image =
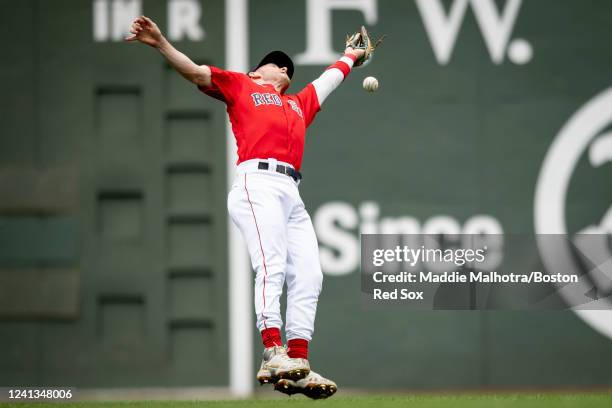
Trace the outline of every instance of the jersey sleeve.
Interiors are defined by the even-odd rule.
[[[301,91],[296,95],[300,103],[304,113],[304,117],[307,127],[312,122],[316,114],[321,110],[321,106],[325,100],[344,80],[349,74],[356,59],[355,56],[347,54],[341,57],[338,61],[327,68],[320,77],[309,84]]]
[[[317,95],[314,85],[310,83],[296,95],[304,115],[304,120],[307,128],[310,125],[316,115],[321,109]]]
[[[227,104],[231,104],[235,101],[241,90],[245,75],[241,73],[231,71],[227,71],[210,65],[211,75],[211,86],[207,87],[203,86],[198,86],[198,89],[208,95],[224,102]]]
[[[315,89],[318,99],[320,105],[322,105],[325,100],[344,80],[350,73],[356,58],[354,55],[348,54],[344,54],[338,61],[327,68],[319,78],[315,79],[312,83]]]

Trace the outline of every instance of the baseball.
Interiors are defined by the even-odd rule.
[[[363,84],[363,89],[369,92],[374,92],[378,90],[379,84],[378,80],[374,77],[370,76],[364,79]]]

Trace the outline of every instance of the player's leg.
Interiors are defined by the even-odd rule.
[[[300,198],[289,218],[287,233],[288,254],[286,279],[287,289],[286,333],[288,342],[289,356],[295,358],[308,359],[308,348],[313,332],[318,299],[322,286],[323,275],[320,267],[318,245],[315,232],[310,218],[304,207],[303,203]],[[283,379],[276,383],[275,389],[290,395],[297,393],[302,393],[311,398],[326,398],[336,393],[337,385],[333,382],[311,371],[306,377],[297,381]]]
[[[287,232],[286,224],[290,209],[286,208],[282,193],[274,183],[257,173],[239,174],[228,197],[228,209],[233,222],[239,227],[246,242],[254,271],[256,272],[254,294],[254,301],[258,327],[265,347],[262,365],[257,377],[261,383],[275,382],[280,378],[300,379],[308,374],[309,368],[298,360],[289,358],[282,344],[280,333],[282,322],[280,310],[280,301],[285,277],[287,253],[286,236]]]
[[[234,223],[240,230],[247,245],[253,269],[256,275],[255,280],[254,298],[257,326],[260,332],[269,329],[280,329],[282,325],[280,302],[285,277],[287,248],[286,243],[286,220],[284,213],[283,204],[274,190],[273,186],[267,186],[257,181],[257,174],[239,174],[228,196],[228,211]],[[282,345],[280,339],[272,335],[265,339],[271,342],[267,345]]]
[[[287,270],[286,275],[287,291],[286,334],[291,354],[296,357],[308,359],[308,344],[312,338],[318,299],[322,286],[323,277],[320,265],[317,238],[310,217],[306,211],[300,198],[289,217],[287,228]]]

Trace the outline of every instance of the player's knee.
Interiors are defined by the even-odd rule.
[[[268,267],[258,266],[254,268],[255,272],[255,285],[261,285],[265,284],[271,286],[281,286],[281,288],[284,283],[285,275],[283,268],[274,268]]]

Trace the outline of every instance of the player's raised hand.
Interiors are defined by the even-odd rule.
[[[159,47],[161,44],[164,37],[156,24],[149,17],[142,16],[135,19],[132,24],[130,31],[131,35],[124,39],[127,41],[139,41],[153,47]]]
[[[345,53],[352,54],[357,58],[354,64],[355,68],[364,65],[369,62],[376,48],[381,44],[385,37],[384,35],[375,41],[370,35],[364,25],[362,26],[360,31],[346,37],[346,46]]]
[[[361,49],[356,49],[352,47],[347,47],[344,52],[346,54],[350,54],[354,55],[357,59],[358,60],[364,58],[365,52],[365,50]]]

